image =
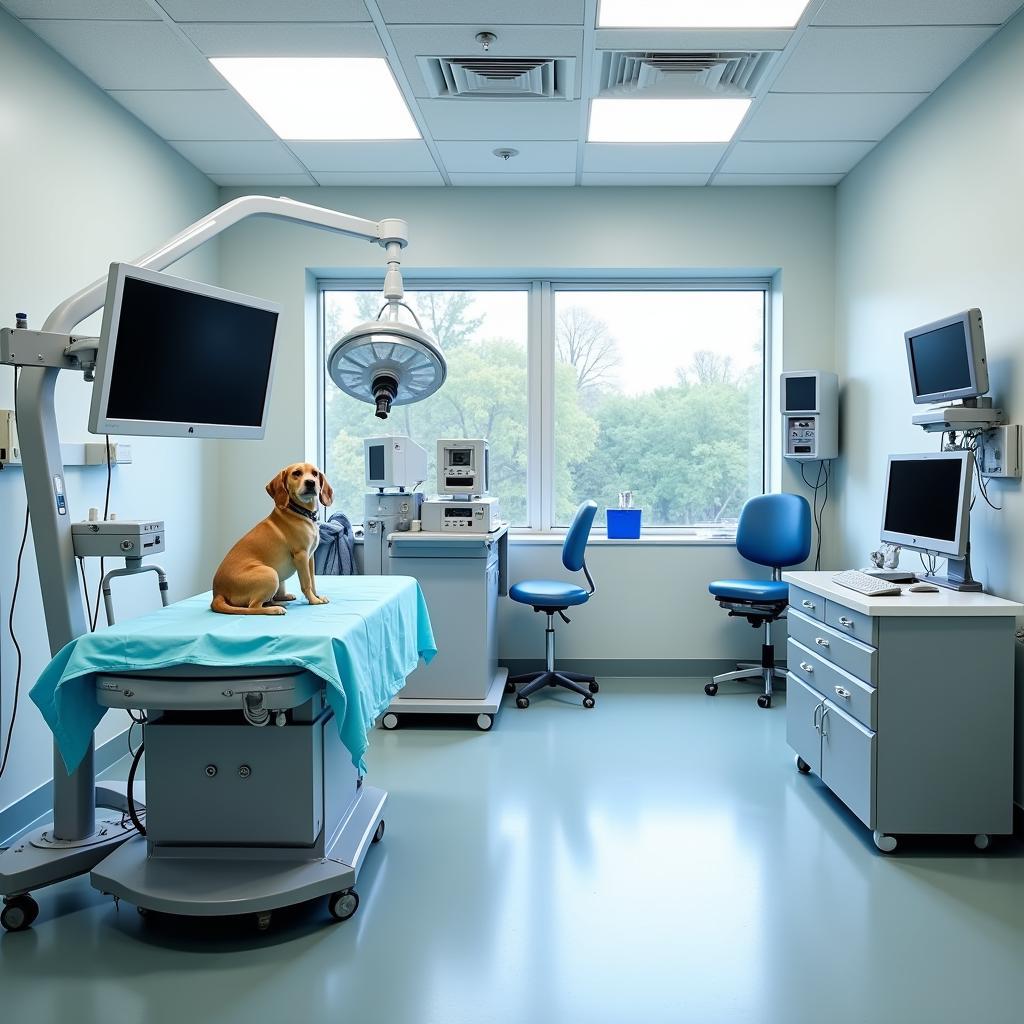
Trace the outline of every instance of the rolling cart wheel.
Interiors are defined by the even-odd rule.
[[[263,932],[267,931],[271,925],[272,915],[268,910],[264,912],[260,912],[255,915],[255,924],[258,931]]]
[[[973,840],[975,847],[979,850],[986,850],[990,844],[990,837],[986,834],[979,834],[974,836]]]
[[[393,730],[397,728],[399,724],[399,719],[397,714],[390,712],[384,715],[381,720],[382,726],[387,730]]]
[[[385,833],[385,823],[383,818],[378,824],[373,835],[372,842],[377,843],[381,842]]]
[[[898,842],[894,836],[877,831],[873,831],[873,840],[877,848],[884,853],[889,853],[895,851]]]
[[[505,692],[510,694],[515,692],[516,688],[514,684],[510,681],[506,681],[505,686]]]
[[[599,692],[599,685],[596,681],[588,683],[588,687],[591,693],[595,694]]]
[[[481,714],[477,716],[476,721],[477,727],[482,731],[487,731],[491,729],[493,722],[493,717],[489,714]]]
[[[769,709],[772,705],[772,697],[766,694],[758,695],[757,702],[758,706],[763,709]]]
[[[517,696],[516,701],[517,707],[521,709],[525,709],[529,707],[530,703],[529,698],[524,696]]]
[[[719,687],[717,683],[712,682],[705,685],[704,690],[707,696],[714,696],[718,693]]]
[[[584,708],[592,709],[597,705],[593,697],[594,696],[585,696],[583,699],[583,704]]]
[[[359,898],[356,892],[350,889],[332,894],[328,899],[328,910],[337,921],[346,921],[354,915],[359,905]]]
[[[28,930],[38,915],[39,907],[30,894],[22,894],[8,898],[5,898],[3,908],[0,912],[0,923],[5,930],[12,932]]]
[[[801,757],[797,754],[795,761],[798,771],[803,774],[806,774],[810,772],[810,765]]]

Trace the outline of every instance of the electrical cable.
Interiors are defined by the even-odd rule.
[[[812,517],[817,536],[815,560],[815,570],[820,569],[822,538],[823,514],[828,501],[831,460],[820,460],[818,466],[818,475],[814,482],[808,479],[805,469],[805,463],[801,462],[800,467],[801,476],[804,483],[813,492],[812,501]],[[823,501],[819,510],[818,504],[819,491],[823,494]]]
[[[136,775],[145,747],[144,741],[139,747],[135,754],[129,771],[126,789],[128,812],[133,824],[141,836],[146,836],[146,829],[141,820],[134,801],[134,786]]]

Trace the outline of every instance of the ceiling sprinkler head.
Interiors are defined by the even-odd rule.
[[[476,34],[475,38],[485,52],[489,51],[490,47],[497,41],[497,35],[489,31],[482,31]]]
[[[493,151],[494,155],[506,162],[518,155],[519,151],[512,148],[499,148],[494,150]]]

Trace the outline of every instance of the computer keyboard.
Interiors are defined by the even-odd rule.
[[[856,570],[850,570],[837,573],[832,576],[832,582],[867,596],[899,596],[902,592],[901,588],[888,581],[880,579]]]

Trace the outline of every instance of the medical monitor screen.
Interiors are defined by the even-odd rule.
[[[448,465],[454,467],[470,467],[472,464],[472,449],[450,449],[448,452]]]
[[[914,392],[918,395],[930,395],[971,388],[972,384],[969,343],[962,321],[922,334],[909,338],[910,358]]]
[[[373,445],[368,447],[368,459],[369,463],[368,478],[372,481],[383,480],[385,476],[385,450],[383,445]]]
[[[812,375],[785,378],[785,411],[792,413],[796,412],[815,411],[817,407],[816,386],[816,377]]]
[[[925,541],[932,539],[951,544],[956,540],[958,520],[962,503],[962,478],[964,463],[959,459],[924,459],[901,460],[893,459],[890,464],[889,476],[883,521],[883,532],[902,534]]]
[[[190,282],[182,282],[180,287],[167,283],[176,279],[122,267],[118,284],[107,287],[115,292],[114,309],[105,315],[103,345],[94,398],[93,416],[96,432],[158,434],[176,436],[261,437],[264,432],[279,310],[272,304]]]

